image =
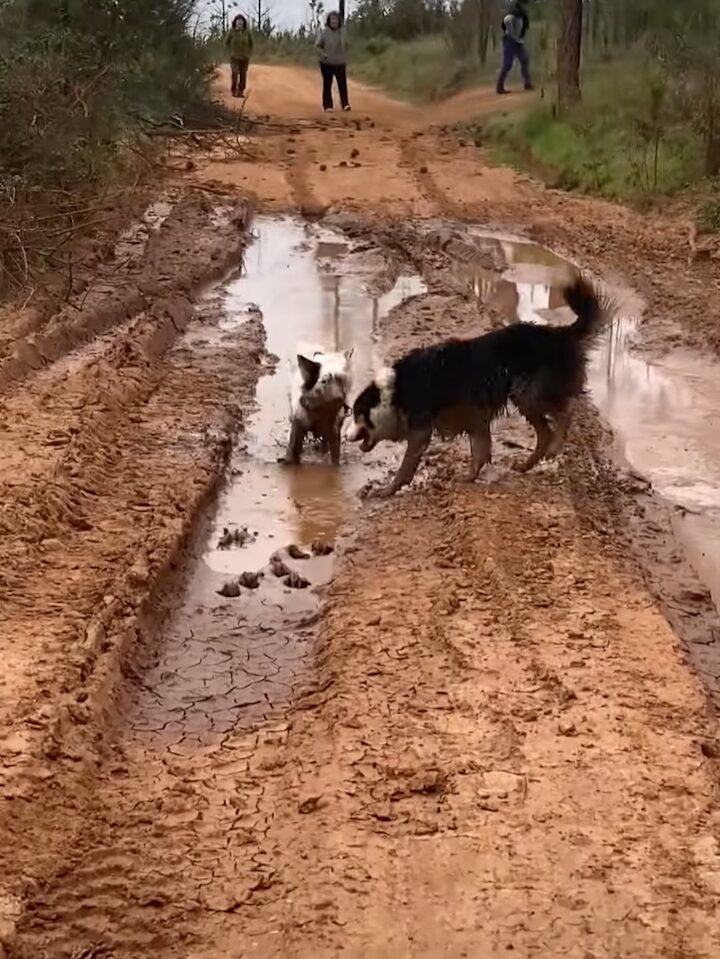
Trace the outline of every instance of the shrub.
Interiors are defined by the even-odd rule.
[[[189,110],[206,101],[213,68],[202,44],[194,41],[186,28],[194,5],[188,0],[58,0],[54,2],[13,0],[0,5],[0,289],[24,282],[36,260],[51,261],[88,200],[120,172],[125,155],[122,148],[132,130],[147,120]]]

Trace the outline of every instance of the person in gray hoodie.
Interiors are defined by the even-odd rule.
[[[332,85],[335,78],[337,84],[342,108],[345,112],[350,110],[347,86],[347,50],[345,33],[339,13],[333,11],[328,14],[325,27],[319,32],[315,45],[319,55],[320,66],[323,82],[323,91],[322,95],[323,107],[326,112],[333,109]]]
[[[509,4],[508,12],[503,19],[502,24],[503,38],[502,36],[503,56],[502,68],[497,81],[497,94],[504,94],[508,92],[505,87],[505,81],[513,66],[515,59],[519,62],[524,83],[525,90],[533,90],[530,73],[528,53],[525,45],[526,35],[529,28],[529,19],[522,0],[515,0]]]

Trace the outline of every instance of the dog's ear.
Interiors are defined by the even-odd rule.
[[[303,381],[303,387],[310,390],[318,381],[321,365],[315,361],[308,358],[298,353],[297,358],[298,365]]]

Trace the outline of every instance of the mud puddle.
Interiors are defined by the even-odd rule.
[[[341,350],[352,349],[352,372],[354,384],[361,385],[374,370],[376,324],[396,305],[425,289],[418,277],[402,276],[385,292],[370,293],[387,266],[383,256],[364,247],[356,253],[342,235],[289,218],[259,218],[254,224],[256,239],[247,251],[242,273],[211,295],[222,304],[219,343],[253,316],[262,315],[268,354],[273,357],[257,387],[256,410],[248,422],[243,444],[233,453],[229,482],[221,495],[206,548],[195,560],[186,590],[171,616],[160,644],[159,660],[143,673],[143,687],[135,688],[129,718],[134,733],[153,738],[205,741],[277,716],[311,675],[311,651],[322,593],[331,578],[341,530],[358,504],[357,490],[386,466],[382,450],[369,458],[345,443],[341,467],[335,468],[310,447],[301,466],[290,468],[277,464],[287,442],[291,364],[300,344]],[[205,331],[191,333],[204,348],[214,348]],[[219,595],[229,585],[233,596]]]
[[[659,359],[649,359],[634,351],[642,307],[639,299],[627,290],[609,289],[618,311],[596,347],[589,372],[589,387],[595,404],[613,431],[619,459],[645,477],[662,497],[677,507],[677,525],[695,569],[712,592],[716,606],[720,606],[720,434],[712,422],[720,405],[720,371],[715,364],[690,351],[679,349]],[[502,276],[481,270],[475,277],[476,294],[484,301],[491,302],[509,317],[532,322],[564,323],[572,320],[560,292],[569,264],[551,251],[537,245],[506,236],[473,235],[474,243],[500,257],[505,266]]]

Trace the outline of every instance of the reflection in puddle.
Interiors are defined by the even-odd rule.
[[[383,263],[366,252],[353,254],[347,242],[326,230],[313,228],[292,219],[260,219],[255,224],[259,237],[247,253],[243,274],[227,288],[226,309],[229,316],[247,314],[248,304],[255,304],[263,314],[267,350],[279,359],[273,372],[260,380],[256,393],[257,411],[249,421],[248,447],[233,458],[233,467],[240,475],[220,501],[218,524],[246,525],[259,534],[254,544],[244,549],[236,561],[262,568],[274,550],[291,542],[306,546],[317,538],[333,541],[343,523],[347,507],[355,501],[357,492],[383,462],[383,450],[364,457],[357,448],[344,444],[341,469],[333,469],[309,447],[301,467],[280,467],[276,461],[287,443],[291,362],[301,344],[312,344],[336,350],[353,349],[352,374],[356,386],[371,376],[377,361],[375,337],[378,321],[403,300],[424,291],[423,283],[415,276],[402,276],[384,296],[370,296],[366,289]],[[210,550],[205,561],[216,571],[231,571],[233,561],[226,552]]]
[[[622,458],[651,482],[654,488],[670,502],[699,515],[687,518],[684,529],[699,572],[712,587],[716,602],[720,602],[720,433],[714,423],[720,406],[720,378],[716,365],[689,351],[677,350],[657,360],[647,360],[632,350],[639,322],[640,304],[626,290],[609,290],[619,307],[612,323],[606,328],[593,353],[588,384],[594,402],[612,429]],[[478,245],[499,248],[506,268],[502,276],[482,271],[474,279],[476,293],[483,302],[495,304],[508,318],[534,322],[564,323],[573,320],[560,292],[568,264],[552,253],[531,243],[490,237],[472,237]]]
[[[612,291],[619,305],[617,314],[604,332],[593,355],[588,384],[594,401],[614,431],[627,461],[651,480],[656,489],[673,502],[692,508],[720,507],[720,441],[710,419],[720,407],[720,383],[714,366],[687,352],[678,351],[657,361],[649,361],[633,351],[632,346],[639,322],[639,304],[622,291]],[[500,280],[485,277],[475,285],[482,300],[500,297],[509,317],[531,322],[567,323],[573,320],[560,291],[567,268],[558,257],[530,243],[490,240],[501,246],[508,268]],[[538,267],[545,254],[545,266]]]

